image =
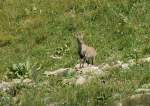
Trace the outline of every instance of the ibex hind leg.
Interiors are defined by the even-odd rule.
[[[94,61],[92,57],[92,65],[94,65]]]
[[[86,62],[89,66],[90,64],[90,60],[88,59],[86,59]]]
[[[92,65],[94,65],[95,59],[95,57],[92,57]]]

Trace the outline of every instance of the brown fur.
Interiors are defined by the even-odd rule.
[[[86,63],[90,64],[90,60],[91,60],[91,64],[93,65],[95,60],[96,55],[96,51],[95,48],[89,46],[84,43],[83,39],[83,35],[81,33],[77,33],[77,36],[76,36],[78,43],[79,49],[80,63],[80,67],[83,67],[85,62],[88,62]]]

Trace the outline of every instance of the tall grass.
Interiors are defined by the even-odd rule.
[[[150,34],[150,1],[148,0],[42,0],[0,0],[0,79],[2,79],[7,68],[8,67],[15,63],[23,63],[28,57],[33,63],[37,62],[43,66],[45,70],[53,70],[62,67],[72,67],[78,62],[77,47],[76,39],[73,37],[72,33],[79,31],[83,31],[85,34],[84,39],[87,44],[95,47],[97,51],[96,64],[113,61],[118,59],[125,60],[133,58],[139,58],[150,54]],[[55,102],[64,105],[84,106],[87,105],[109,105],[109,103],[112,99],[114,93],[121,93],[126,94],[130,93],[141,84],[149,81],[148,73],[149,69],[148,65],[143,66],[136,66],[128,73],[117,73],[117,70],[106,79],[108,80],[106,84],[98,84],[103,79],[97,79],[89,84],[82,87],[70,86],[62,86],[57,84],[61,78],[50,79],[48,80],[50,84],[44,87],[43,86],[35,88],[27,89],[23,89],[22,105],[39,106],[45,105],[47,103]],[[52,56],[58,56],[62,59],[53,59]],[[120,87],[116,85],[121,84]],[[134,82],[138,81],[138,84]]]
[[[130,67],[132,68],[128,71],[118,69],[110,70],[110,72],[107,76],[103,77],[100,77],[96,78],[89,83],[86,84],[81,86],[69,85],[64,85],[61,81],[62,79],[58,77],[50,77],[47,84],[43,86],[38,85],[37,87],[29,89],[24,90],[22,98],[20,99],[23,106],[29,105],[34,106],[43,106],[53,104],[63,106],[114,106],[114,101],[119,100],[124,97],[131,96],[129,95],[135,94],[135,90],[140,87],[145,83],[149,83],[150,79],[149,68],[150,68],[148,63],[147,63],[137,66]]]

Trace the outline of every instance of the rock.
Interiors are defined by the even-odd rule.
[[[150,100],[149,102],[150,98],[150,93],[146,93],[144,94],[137,94],[127,97],[126,98],[121,100],[122,101],[114,101],[114,105],[112,106],[149,106],[150,104]]]
[[[22,80],[20,79],[12,79],[12,83],[17,84],[22,83]]]
[[[141,86],[143,87],[141,88],[147,88],[148,89],[149,88],[150,90],[150,84],[145,84]]]
[[[0,91],[7,91],[8,90],[13,86],[12,83],[3,81],[0,83]]]
[[[51,55],[50,57],[53,59],[61,59],[63,58],[59,56],[55,56]]]
[[[32,81],[32,80],[28,78],[25,79],[12,79],[12,81],[11,82],[1,81],[0,84],[0,91],[8,91],[12,89],[12,88],[18,84],[33,84],[31,83]]]
[[[150,93],[150,89],[140,88],[134,91],[137,93]]]
[[[120,67],[122,66],[120,64],[116,64],[112,66],[111,69],[121,68]]]
[[[114,94],[113,95],[113,99],[116,99],[121,97],[121,94],[120,93],[116,93]]]
[[[86,82],[86,78],[82,76],[79,76],[76,81],[75,84],[78,85],[82,85]]]
[[[45,106],[58,106],[58,103],[56,102],[52,103],[51,103]]]
[[[87,67],[79,69],[81,70],[79,71],[83,74],[101,74],[103,72],[100,68],[99,70],[99,67],[95,66],[89,66]]]
[[[64,72],[69,70],[71,68],[62,68],[54,71],[46,71],[43,73],[47,76],[53,75],[57,76],[58,75],[62,75],[62,77]]]
[[[22,82],[26,84],[28,84],[32,82],[32,80],[28,78],[27,78],[22,81]]]
[[[119,68],[121,67],[122,63],[119,61],[117,61],[116,65],[115,62],[111,63],[111,65],[107,64],[102,64],[99,68],[105,71],[106,70],[114,69]]]
[[[150,62],[150,57],[145,58],[139,59],[140,62]]]
[[[132,66],[136,64],[135,60],[132,59],[128,61],[129,65]]]
[[[65,79],[63,80],[63,84],[67,85],[74,84],[76,80],[75,78],[71,78],[69,79]]]
[[[125,63],[121,65],[122,69],[127,70],[129,69],[129,64]]]
[[[118,102],[117,104],[116,102],[114,106],[123,106],[121,102]]]
[[[92,65],[89,64],[89,65],[86,63],[85,62],[83,68],[85,68]],[[81,68],[80,67],[80,64],[76,64],[75,67],[77,69]]]
[[[123,63],[123,62],[119,60],[118,59],[117,64],[122,65]]]
[[[111,68],[112,67],[108,64],[103,64],[101,67],[102,70],[107,70]]]
[[[149,99],[150,101],[150,93],[145,93],[147,94],[136,94],[129,97],[128,97],[122,101],[122,106],[148,106],[150,103]]]

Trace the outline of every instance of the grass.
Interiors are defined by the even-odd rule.
[[[66,85],[62,84],[61,81],[62,79],[58,77],[50,77],[48,81],[48,84],[44,85],[44,86],[39,83],[36,87],[28,89],[25,89],[21,92],[23,93],[21,97],[20,101],[22,101],[22,106],[30,105],[33,106],[44,106],[48,104],[58,103],[57,104],[57,105],[64,106],[91,106],[108,106],[113,105],[114,100],[120,100],[122,96],[123,97],[126,97],[136,93],[133,91],[140,87],[145,83],[149,83],[150,79],[149,63],[145,63],[138,66],[134,66],[128,71],[126,71],[118,69],[110,70],[110,72],[107,76],[95,78],[93,81],[82,86]],[[106,82],[104,84],[103,80],[104,81]]]
[[[0,79],[3,79],[8,67],[12,66],[14,64],[22,63],[30,59],[31,63],[35,63],[42,64],[43,69],[41,70],[40,75],[45,70],[53,70],[64,67],[72,67],[78,63],[77,46],[76,40],[72,33],[79,31],[83,31],[85,34],[84,39],[87,44],[96,48],[97,52],[96,65],[105,62],[110,62],[116,60],[128,60],[128,59],[144,57],[145,55],[149,55],[150,51],[150,29],[150,0],[77,0],[43,0],[45,1],[37,0],[1,0],[0,3],[0,70]],[[52,91],[46,88],[39,87],[32,89],[26,89],[22,91],[24,95],[22,98],[22,104],[34,106],[34,105],[41,106],[53,101],[64,103],[64,105],[77,105],[84,106],[88,104],[91,105],[107,105],[112,99],[113,92],[118,92],[126,95],[130,92],[134,91],[134,89],[142,83],[148,83],[149,81],[148,74],[149,68],[148,64],[146,65],[135,66],[130,72],[124,73],[119,72],[117,70],[113,72],[107,85],[100,86],[98,82],[102,79],[97,79],[91,84],[81,87],[68,86],[64,87],[56,84],[60,78],[49,79],[49,83],[48,88],[52,88]],[[125,88],[119,88],[115,86],[119,83],[123,84]],[[58,56],[63,57],[60,59],[54,59],[50,56]],[[115,81],[124,81],[118,83]],[[38,80],[41,80],[41,75]],[[34,97],[34,100],[31,102]]]

